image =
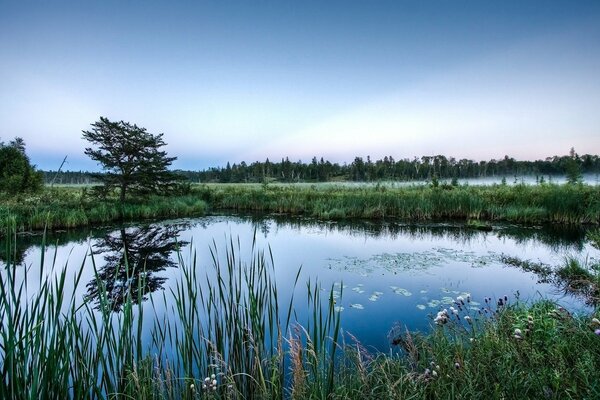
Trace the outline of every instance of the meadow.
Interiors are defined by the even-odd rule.
[[[293,214],[325,219],[363,218],[368,219],[381,219],[392,218],[408,221],[442,220],[447,219],[493,221],[504,221],[529,224],[548,223],[575,224],[600,224],[600,187],[585,185],[556,185],[552,184],[526,185],[459,186],[443,185],[437,187],[420,185],[401,187],[391,187],[383,185],[368,186],[292,185],[213,184],[198,186],[193,192],[209,204],[212,209],[223,209]]]
[[[348,219],[357,218],[378,220],[391,219],[418,221],[451,219],[469,221],[503,221],[527,224],[600,224],[600,186],[563,184],[464,186],[441,185],[436,187],[429,185],[394,187],[383,185],[353,186],[333,185],[254,184],[210,184],[192,186],[187,194],[168,197],[157,196],[130,199],[122,206],[115,196],[100,200],[90,195],[90,187],[63,187],[47,188],[39,195],[21,195],[0,199],[0,226],[4,232],[9,222],[14,223],[20,232],[44,229],[62,229],[103,224],[112,222],[202,215],[206,213],[226,210],[277,213],[307,216],[322,219]]]

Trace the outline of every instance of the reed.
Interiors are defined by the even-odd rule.
[[[437,187],[425,186],[394,187],[378,186],[350,186],[261,185],[242,184],[232,185],[215,185],[200,185],[193,192],[208,203],[212,209],[220,209],[298,214],[323,219],[363,218],[374,219],[388,219],[392,218],[415,221],[449,219],[499,221],[527,223],[600,224],[600,187],[583,185],[556,185],[552,184],[503,186],[441,186]]]
[[[197,197],[188,195],[183,196],[163,197],[157,196],[143,199],[131,200],[123,205],[113,199],[103,201],[95,200],[89,197],[85,189],[61,188],[55,188],[35,197],[18,197],[0,200],[0,236],[6,233],[11,220],[13,221],[18,232],[30,231],[47,229],[51,230],[95,226],[120,221],[137,221],[145,219],[171,218],[189,216],[200,216],[205,214],[207,209],[206,203]]]

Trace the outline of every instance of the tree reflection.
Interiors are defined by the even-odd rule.
[[[94,245],[93,255],[103,255],[105,264],[97,270],[97,277],[87,284],[87,297],[94,300],[98,309],[104,299],[100,296],[104,292],[107,306],[114,311],[120,311],[129,296],[134,303],[138,303],[147,299],[147,295],[161,288],[167,278],[156,274],[172,267],[177,268],[177,263],[170,257],[179,248],[188,244],[185,242],[180,242],[176,240],[181,231],[190,228],[186,225],[170,225],[162,226],[152,225],[143,227],[122,228],[107,235]]]

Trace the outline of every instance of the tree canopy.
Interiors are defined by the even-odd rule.
[[[0,192],[12,195],[24,192],[33,192],[41,189],[44,176],[33,167],[25,151],[25,144],[22,138],[17,137],[7,145],[0,141]]]
[[[97,175],[97,179],[101,181],[107,191],[115,189],[119,191],[120,202],[124,202],[128,193],[140,195],[157,194],[166,194],[177,188],[182,178],[167,169],[177,157],[168,157],[165,151],[160,149],[167,144],[163,141],[163,134],[151,134],[145,129],[125,121],[112,122],[101,116],[99,121],[91,124],[91,129],[83,132],[83,138],[90,142],[94,147],[85,148],[85,154],[100,164],[106,173]]]

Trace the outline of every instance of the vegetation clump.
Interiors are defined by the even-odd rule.
[[[40,172],[36,171],[34,166],[30,162],[25,150],[25,144],[23,140],[17,137],[7,145],[0,141],[0,195],[9,196],[14,196],[15,194],[28,192],[31,193],[37,192],[42,188],[43,180],[43,176]]]

